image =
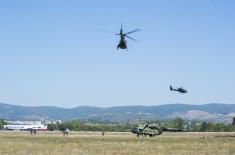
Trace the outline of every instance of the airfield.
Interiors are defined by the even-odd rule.
[[[223,132],[203,133],[194,132],[176,133],[165,133],[159,136],[153,137],[141,137],[137,138],[134,134],[126,132],[106,132],[103,137],[101,132],[72,132],[67,136],[63,136],[62,132],[48,132],[50,131],[39,132],[35,135],[30,135],[30,133],[25,131],[20,132],[10,131],[0,131],[0,155],[123,155],[141,155],[145,154],[152,155],[160,154],[189,155],[195,155],[208,154],[219,155],[223,154],[228,155],[235,154],[235,132],[231,132],[227,133]]]

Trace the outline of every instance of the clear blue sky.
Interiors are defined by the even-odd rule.
[[[214,102],[227,103],[235,103],[234,89],[235,85],[235,0],[156,0],[134,1],[121,0],[117,1],[105,0],[78,0],[74,1],[50,0],[31,1],[23,0],[1,1],[0,10],[0,102],[14,104],[35,106],[40,105],[46,105],[68,107],[73,107],[82,105],[103,106],[136,105],[155,105],[173,103],[202,104]],[[140,27],[143,31],[130,35],[140,41],[136,42],[127,39],[129,50],[116,50],[118,36],[95,31],[101,29],[118,32],[122,22],[124,25],[124,32]],[[169,91],[169,84],[176,86],[184,86],[190,93],[183,95]]]

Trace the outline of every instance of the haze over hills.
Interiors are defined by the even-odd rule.
[[[51,119],[70,120],[74,119],[99,120],[104,120],[124,122],[127,121],[136,121],[140,119],[144,120],[165,119],[173,119],[176,117],[180,117],[187,120],[195,120],[212,121],[230,123],[235,115],[235,104],[221,104],[215,103],[200,105],[178,104],[170,104],[154,106],[122,106],[102,108],[98,107],[81,106],[69,109],[65,108],[49,106],[40,106],[34,107],[14,105],[0,103],[0,118],[11,120],[32,120]]]

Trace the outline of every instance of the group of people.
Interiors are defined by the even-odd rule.
[[[62,132],[64,136],[68,136],[70,130],[67,128],[66,129],[62,131]],[[35,135],[37,132],[37,130],[35,129],[31,129],[33,128],[29,129],[29,130],[31,134],[31,135]],[[102,131],[102,136],[106,135],[105,134],[105,131]]]
[[[31,129],[33,128],[29,129],[29,130],[31,134],[31,135],[35,135],[37,131],[36,129]]]

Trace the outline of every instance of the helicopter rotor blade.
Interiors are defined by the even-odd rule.
[[[109,31],[100,29],[96,29],[96,31],[98,31],[111,34],[115,34],[116,32]]]
[[[130,37],[131,36],[129,36],[125,34],[126,37],[134,41],[139,41],[135,39]]]
[[[137,29],[130,31],[124,34],[130,34],[136,32],[141,31],[141,29]]]
[[[121,24],[120,35],[123,34],[123,24]]]

